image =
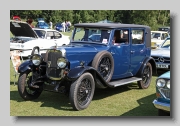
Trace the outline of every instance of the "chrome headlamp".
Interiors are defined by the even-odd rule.
[[[170,88],[170,80],[168,80],[166,85],[169,90]]]
[[[161,88],[162,87],[164,87],[166,83],[167,82],[163,79],[158,79],[156,85]]]
[[[67,60],[64,58],[59,58],[57,61],[57,65],[61,68],[65,68],[67,65]]]
[[[32,59],[33,64],[37,66],[42,62],[42,57],[40,55],[36,54],[34,56],[33,54],[31,61]]]

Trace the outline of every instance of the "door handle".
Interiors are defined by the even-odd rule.
[[[131,51],[132,55],[135,51]]]

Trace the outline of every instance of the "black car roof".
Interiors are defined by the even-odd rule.
[[[116,28],[129,27],[140,28],[138,27],[150,29],[150,27],[145,25],[132,24],[128,24],[114,23],[80,23],[78,24],[73,25],[76,27],[90,27],[94,28],[92,27],[97,28],[95,27],[102,28]]]

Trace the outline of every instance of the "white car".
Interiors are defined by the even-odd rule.
[[[70,42],[69,36],[66,36],[55,30],[47,29],[32,29],[29,24],[25,23],[27,22],[17,21],[11,20],[10,23],[10,30],[14,37],[10,39],[10,50],[15,50],[13,49],[19,50],[17,49],[21,50],[21,56],[23,57],[27,57],[30,55],[33,48],[33,47],[38,46],[41,48],[39,49],[47,49],[53,46],[60,46],[69,44]],[[44,37],[42,38],[39,37],[37,33],[34,30],[42,30],[41,32],[44,33]],[[44,53],[46,51],[44,50],[45,51],[40,51],[40,53]],[[22,51],[24,50],[28,49],[27,50],[29,51]]]
[[[162,44],[163,41],[168,37],[169,37],[169,33],[165,31],[151,31],[151,46],[152,48],[156,48],[161,44]]]

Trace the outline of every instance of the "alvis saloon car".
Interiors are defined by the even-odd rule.
[[[85,109],[89,106],[94,95],[95,88],[113,88],[134,82],[138,83],[139,88],[146,89],[150,86],[152,75],[156,74],[156,65],[154,60],[151,56],[151,34],[150,27],[142,25],[129,24],[111,23],[81,23],[76,25],[75,23],[70,44],[68,45],[58,47],[58,46],[51,47],[46,53],[40,55],[33,52],[36,50],[41,50],[41,48],[37,47],[34,48],[30,59],[24,62],[19,66],[18,70],[20,74],[18,81],[18,90],[21,97],[26,100],[31,100],[35,99],[39,97],[43,90],[50,91],[59,92],[63,93],[68,94],[71,104],[74,110],[81,110]],[[142,38],[136,39],[132,39],[131,33],[136,32],[141,34]],[[100,39],[95,41],[89,37],[95,34],[100,34]]]

